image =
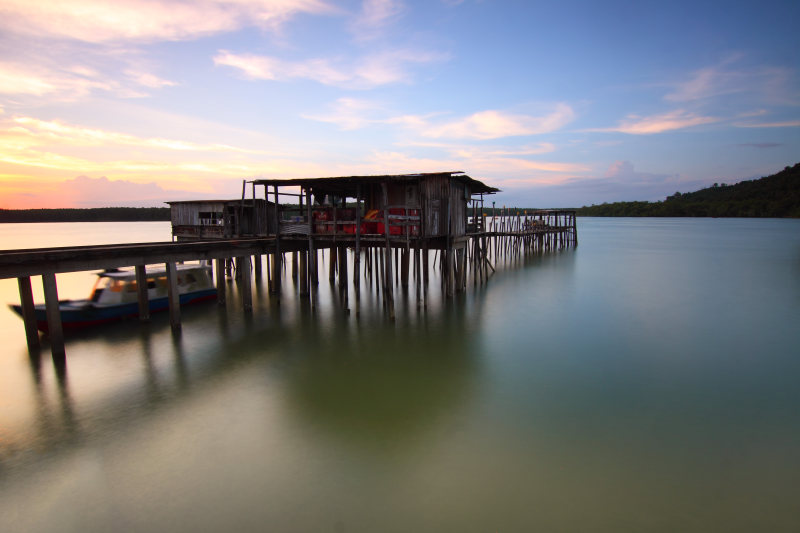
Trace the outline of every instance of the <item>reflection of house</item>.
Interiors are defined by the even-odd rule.
[[[246,200],[208,200],[167,202],[171,207],[172,236],[178,240],[198,240],[274,234],[274,204],[265,200],[244,199]]]

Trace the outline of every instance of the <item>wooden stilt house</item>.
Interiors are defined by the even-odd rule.
[[[237,199],[235,200],[207,200],[166,202],[170,205],[173,238],[179,241],[221,239],[248,236],[263,236],[275,234],[274,218],[275,206],[264,199]]]
[[[278,207],[272,216],[279,235],[311,235],[315,236],[350,235],[385,237],[395,240],[412,238],[425,240],[458,239],[466,236],[469,231],[480,231],[481,218],[476,216],[475,208],[483,203],[483,195],[495,193],[498,189],[491,187],[460,172],[439,172],[417,174],[288,179],[259,179],[252,182],[254,186],[264,186],[264,200],[269,200]],[[287,198],[295,201],[281,202]]]

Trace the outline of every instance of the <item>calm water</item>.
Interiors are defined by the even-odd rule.
[[[579,219],[579,248],[534,258],[496,273],[487,286],[442,306],[433,282],[427,313],[399,302],[397,323],[386,322],[374,295],[362,296],[362,316],[345,316],[322,275],[319,311],[313,313],[295,298],[289,279],[280,304],[258,285],[252,317],[242,314],[233,283],[226,310],[214,304],[183,309],[183,332],[174,336],[163,313],[144,327],[133,321],[67,339],[67,375],[57,376],[46,348],[39,364],[28,358],[21,321],[4,308],[0,312],[0,531],[476,531],[800,531],[800,220],[652,219]],[[168,223],[125,224],[0,225],[0,248],[169,239]],[[84,297],[92,277],[83,273],[58,276],[61,297]],[[0,280],[2,302],[18,302],[16,280]],[[41,300],[41,282],[33,278],[37,301]]]

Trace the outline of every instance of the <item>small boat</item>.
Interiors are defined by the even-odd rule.
[[[138,316],[138,293],[135,270],[108,270],[96,274],[98,278],[88,299],[72,300],[59,300],[59,307],[63,329],[68,330],[79,329]],[[211,278],[209,266],[195,265],[176,265],[177,282],[181,305],[192,304],[217,298],[217,292]],[[165,266],[147,270],[148,299],[150,313],[168,309],[168,285]],[[34,309],[38,329],[46,332],[48,328],[45,304],[37,304]],[[10,308],[22,317],[21,305],[11,304]]]

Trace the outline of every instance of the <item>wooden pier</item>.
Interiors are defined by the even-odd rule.
[[[500,261],[514,261],[527,254],[561,249],[577,245],[576,212],[569,210],[525,210],[485,208],[484,196],[499,191],[459,172],[425,174],[251,181],[251,198],[246,198],[246,183],[240,200],[184,202],[171,202],[174,242],[164,242],[0,251],[0,278],[17,278],[29,351],[39,350],[39,338],[33,314],[31,276],[42,276],[51,348],[54,357],[64,358],[65,350],[59,310],[56,277],[58,273],[126,267],[135,267],[138,283],[139,319],[149,319],[145,265],[165,264],[168,280],[170,320],[173,328],[180,328],[180,311],[175,280],[175,263],[187,261],[214,261],[218,300],[225,303],[225,280],[234,262],[241,284],[243,311],[252,312],[251,276],[261,277],[262,256],[266,256],[266,272],[270,293],[280,294],[287,256],[291,255],[291,273],[301,298],[309,298],[314,308],[319,277],[320,253],[328,252],[328,279],[343,291],[345,306],[350,282],[358,297],[362,279],[370,285],[365,289],[379,291],[387,316],[395,318],[395,288],[406,289],[414,282],[418,307],[426,307],[430,269],[438,268],[442,294],[448,297],[466,289],[470,280],[475,285],[486,283]],[[264,198],[255,198],[258,186],[263,187]],[[356,297],[355,312],[358,316],[360,299]]]

